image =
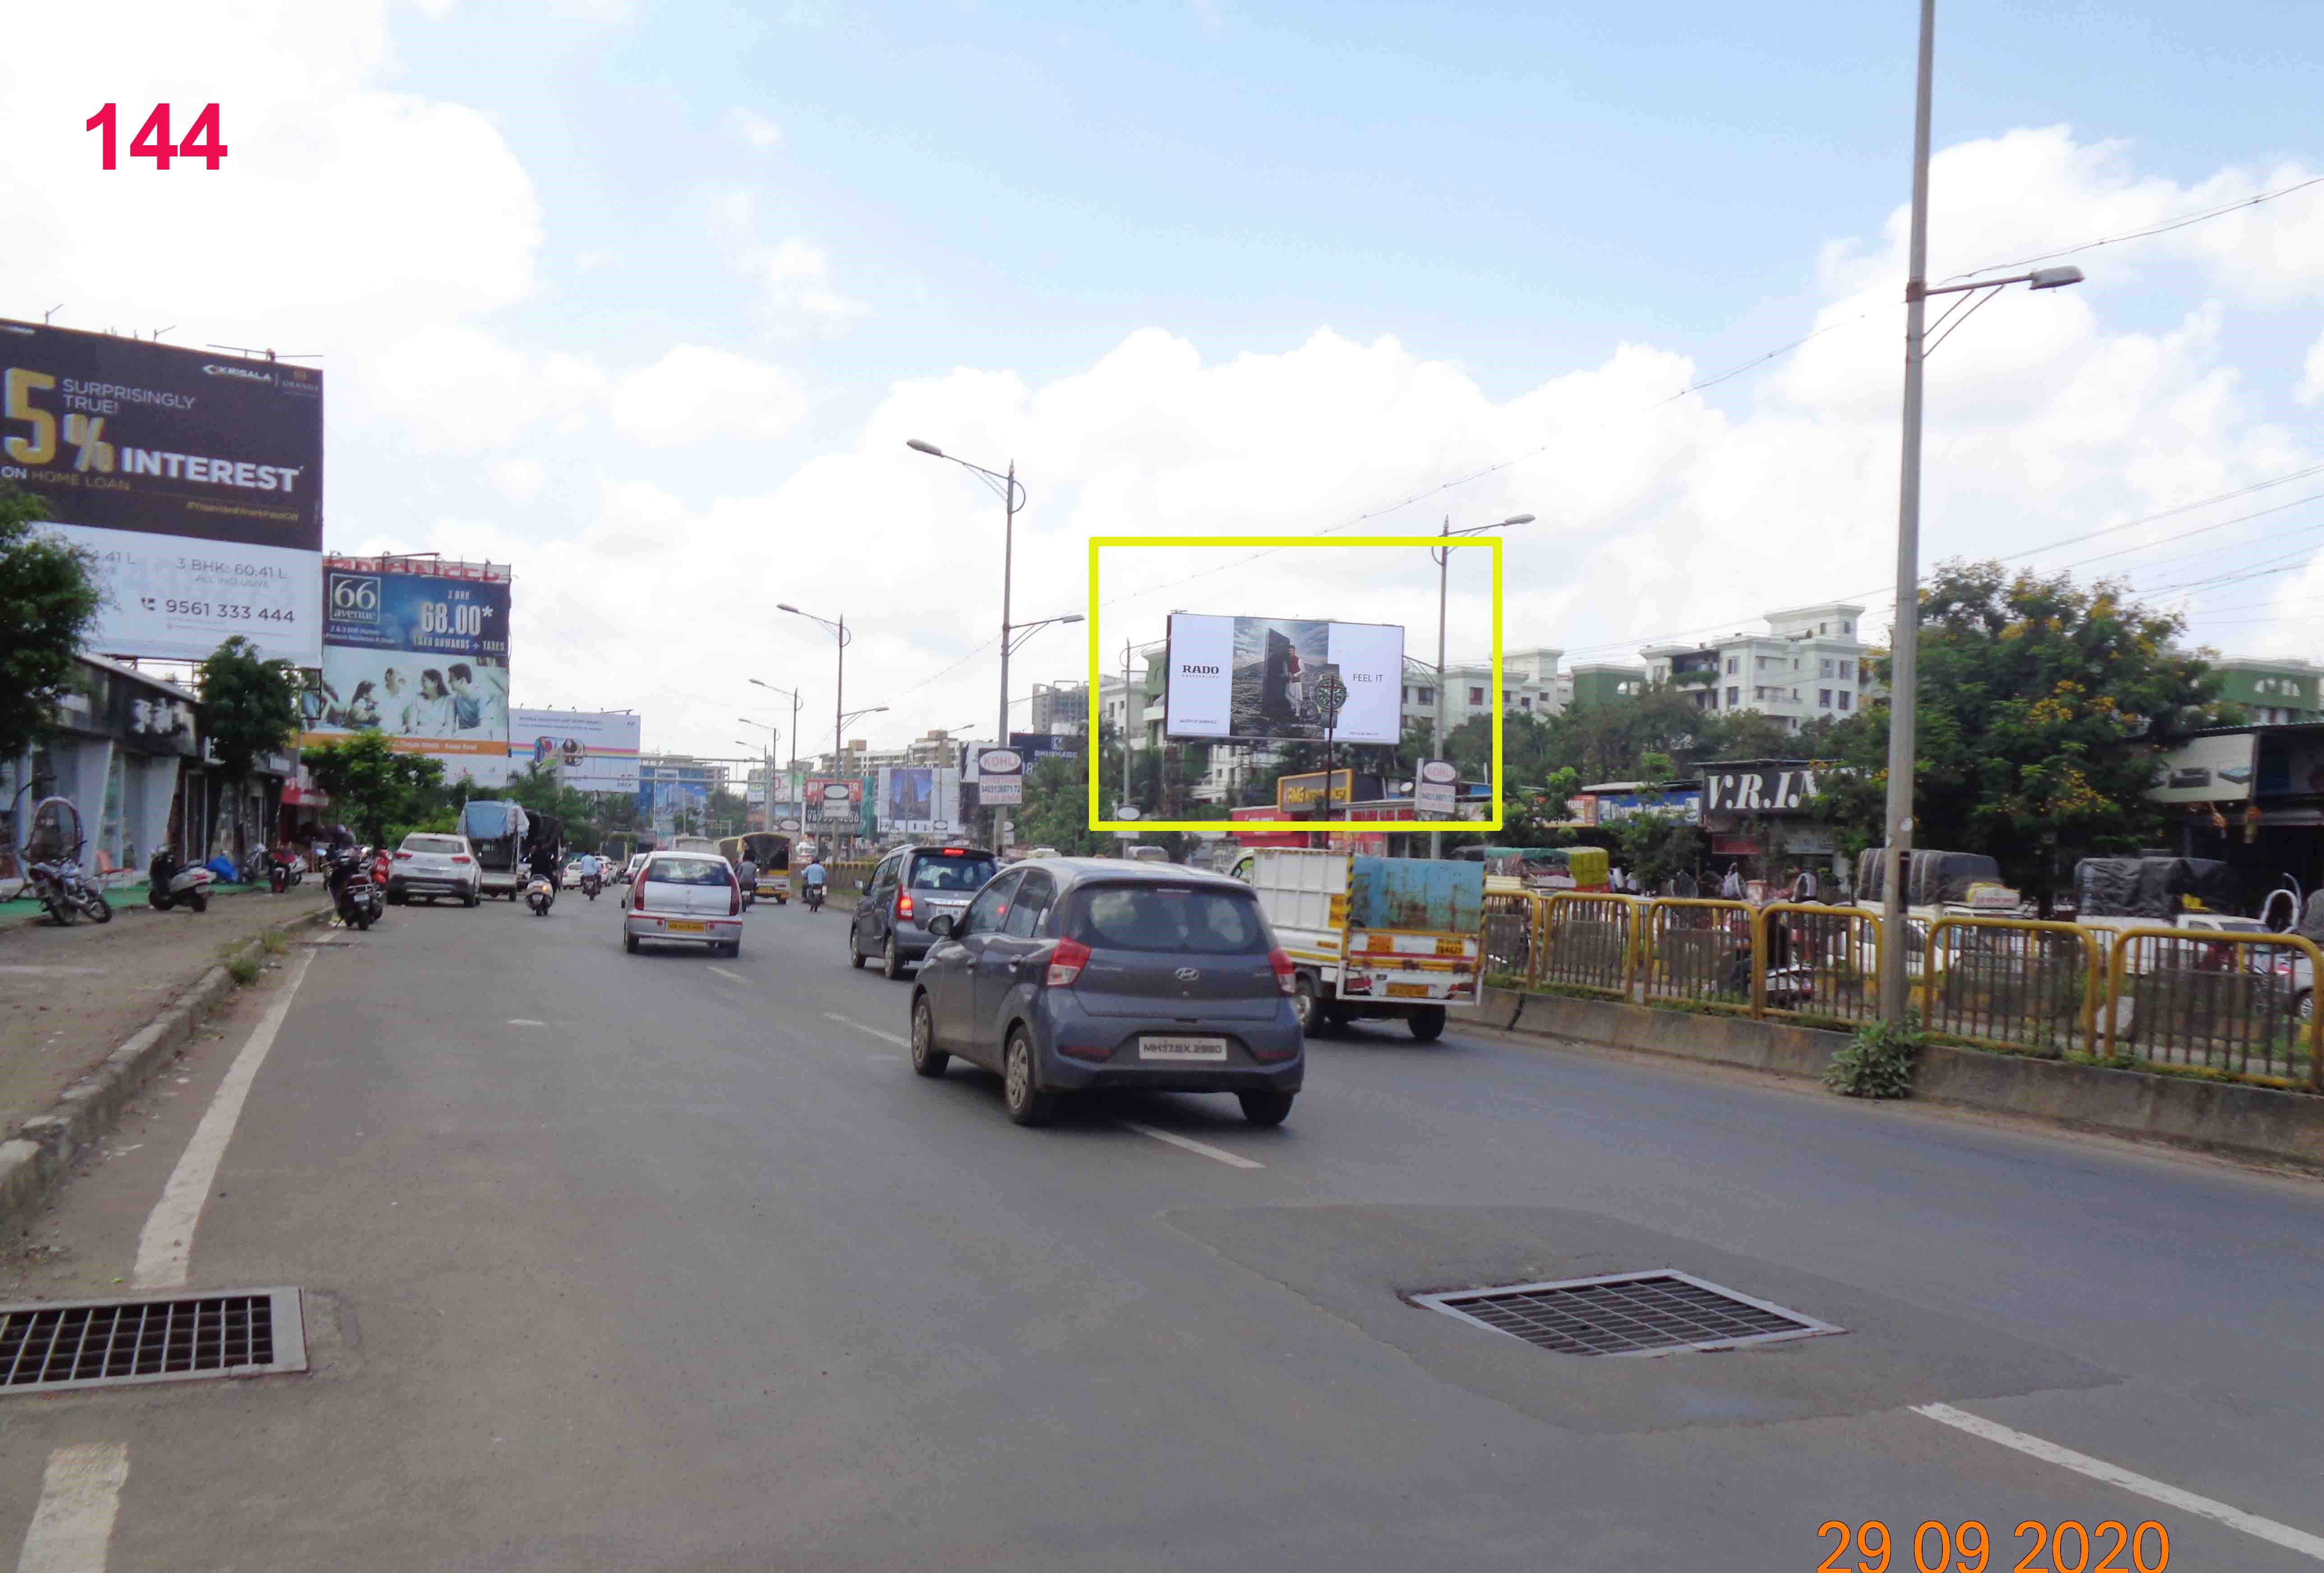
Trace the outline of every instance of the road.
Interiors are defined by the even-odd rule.
[[[1313,1044],[1308,1089],[1280,1131],[1243,1127],[1231,1100],[1168,1096],[1083,1106],[1049,1131],[1012,1127],[984,1074],[915,1079],[902,1056],[908,988],[844,965],[843,916],[759,907],[740,958],[622,953],[613,906],[567,894],[546,921],[512,906],[397,910],[374,932],[298,952],[62,1192],[47,1255],[18,1271],[19,1298],[124,1292],[143,1228],[263,1011],[287,1001],[189,1241],[195,1287],[301,1286],[315,1368],[309,1375],[0,1399],[0,1550],[47,1534],[68,1567],[124,1569],[1555,1568],[1815,1569],[1826,1521],[1984,1522],[2005,1569],[2032,1546],[2019,1522],[2162,1522],[2174,1568],[2317,1568],[2297,1536],[2324,1534],[2315,1416],[2324,1412],[2324,1186],[1653,1062],[1614,1061],[1456,1028],[1429,1048],[1382,1028]],[[1742,1351],[1619,1360],[1556,1355],[1408,1304],[1398,1292],[1671,1266],[1849,1330]],[[89,1445],[126,1448],[97,1491],[113,1525],[70,1548],[52,1461]],[[2253,1515],[2237,1528],[2025,1452],[2019,1433]],[[1997,1440],[1915,1411],[1928,1404],[2008,1428]]]

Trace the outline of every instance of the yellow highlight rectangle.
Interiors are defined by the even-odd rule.
[[[1102,547],[1424,548],[1484,549],[1490,561],[1491,711],[1490,813],[1488,820],[1374,821],[1325,820],[1108,820],[1102,817],[1100,762],[1093,759],[1088,773],[1088,828],[1100,832],[1148,831],[1265,832],[1350,830],[1400,834],[1435,830],[1488,833],[1504,828],[1503,722],[1502,540],[1491,534],[1471,538],[1437,536],[1322,538],[1312,536],[1094,536],[1090,538],[1088,731],[1093,748],[1101,731],[1100,687],[1102,676],[1099,627],[1099,565]]]

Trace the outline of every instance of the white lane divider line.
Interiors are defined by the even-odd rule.
[[[128,1475],[128,1448],[124,1442],[71,1444],[53,1449],[47,1459],[42,1494],[20,1550],[16,1573],[104,1573],[109,1540],[116,1517],[119,1495]]]
[[[737,982],[748,983],[750,980],[746,977],[714,964],[707,967],[708,970],[718,975]]]
[[[545,1021],[530,1018],[508,1018],[507,1025],[531,1027],[539,1027],[548,1026]]]
[[[2198,1516],[2208,1518],[2273,1543],[2324,1561],[2324,1539],[2151,1478],[1942,1403],[1914,1406],[1914,1412],[1969,1433]]]
[[[875,1028],[836,1013],[824,1012],[827,1018],[845,1025],[897,1046],[909,1048],[909,1043],[907,1038]]]
[[[1124,1120],[1119,1122],[1123,1127],[1162,1142],[1206,1157],[1235,1168],[1251,1170],[1264,1168],[1263,1164],[1176,1134],[1135,1122]]]
[[[131,1284],[140,1290],[180,1288],[187,1283],[191,1244],[202,1210],[251,1087],[288,1014],[313,957],[302,957],[285,980],[281,995],[267,1011],[221,1082],[142,1230]]]

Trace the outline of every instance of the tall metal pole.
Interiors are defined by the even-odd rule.
[[[1013,458],[1010,464],[1004,485],[1005,522],[1004,526],[1003,595],[1001,644],[999,714],[995,746],[1005,748],[1009,745],[1009,678],[1013,554],[1013,519],[1017,505],[1017,485]],[[993,809],[993,849],[998,853],[1005,844],[1006,809],[997,804]]]
[[[1444,741],[1444,676],[1446,639],[1447,585],[1449,573],[1449,515],[1443,520],[1443,531],[1448,545],[1434,551],[1440,566],[1439,635],[1435,672],[1436,686],[1432,741],[1432,757],[1443,759]],[[1434,860],[1442,858],[1443,831],[1431,830],[1429,857]]]
[[[1124,774],[1119,803],[1127,803],[1133,800],[1132,769],[1130,682],[1132,654],[1130,640],[1125,637],[1123,668],[1122,769]],[[1102,811],[1107,806],[1101,804]]]
[[[1882,1018],[1901,1026],[1906,1018],[1910,1000],[1905,963],[1906,855],[1913,842],[1916,741],[1918,575],[1928,203],[1934,16],[1934,0],[1921,0],[1905,329],[1896,593],[1890,688],[1883,915],[1879,999]]]
[[[844,651],[847,640],[844,612],[837,621],[837,637],[838,651],[835,682],[835,750],[833,776],[838,777],[844,762]],[[854,826],[851,824],[845,840],[853,841]]]

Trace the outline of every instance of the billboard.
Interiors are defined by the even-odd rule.
[[[1414,806],[1417,812],[1451,814],[1456,811],[1458,771],[1450,761],[1433,759],[1420,761],[1414,783]]]
[[[1013,748],[986,748],[976,751],[974,777],[978,786],[980,805],[984,807],[1021,805],[1025,757]]]
[[[853,832],[859,823],[863,784],[860,779],[852,777],[808,777],[807,800],[811,825],[827,830]]]
[[[324,559],[324,627],[321,680],[304,695],[303,741],[310,744],[371,727],[383,731],[400,750],[441,758],[450,778],[473,774],[490,784],[505,777],[509,752],[508,641],[510,570],[506,566],[415,559],[331,557]]]
[[[87,641],[94,650],[160,658],[201,659],[233,634],[248,638],[266,655],[313,667],[321,660],[322,374],[307,367],[0,319],[0,479],[39,498],[59,534],[92,553],[106,602]]]
[[[1024,757],[1027,769],[1041,759],[1080,754],[1086,747],[1086,739],[1078,733],[1012,732],[1009,736],[1008,747]]]
[[[1403,630],[1399,626],[1181,613],[1169,616],[1165,690],[1165,735],[1172,739],[1301,740],[1394,744],[1400,742]]]
[[[2147,797],[2151,801],[2170,803],[2242,801],[2253,796],[2256,737],[2250,731],[2190,738],[2159,754]]]
[[[634,713],[518,709],[509,712],[508,752],[512,775],[535,763],[555,762],[566,786],[586,792],[636,792],[640,785],[639,758],[641,722]]]

